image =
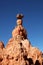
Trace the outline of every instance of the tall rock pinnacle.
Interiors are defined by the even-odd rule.
[[[43,55],[41,51],[37,48],[32,46],[30,42],[27,38],[27,34],[25,29],[22,24],[23,22],[22,17],[23,19],[23,15],[22,14],[18,14],[17,17],[17,25],[13,31],[12,32],[12,37],[8,42],[5,48],[3,42],[0,42],[0,65],[43,65]]]
[[[26,31],[22,25],[23,21],[22,18],[25,17],[21,14],[18,14],[17,17],[17,25],[15,29],[13,30],[12,35],[14,37],[19,38],[20,37],[22,39],[26,39],[27,38],[27,34]]]

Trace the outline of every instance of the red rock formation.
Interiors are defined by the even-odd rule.
[[[23,15],[19,15],[18,13],[17,18],[17,25],[15,29],[14,29],[12,33],[12,37],[8,42],[5,48],[4,49],[4,45],[1,41],[0,44],[0,65],[43,65],[43,64],[42,61],[43,63],[42,53],[39,49],[32,46],[30,42],[27,38],[27,34],[26,31],[22,25],[23,20],[22,22]]]

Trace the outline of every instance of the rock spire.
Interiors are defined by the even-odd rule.
[[[25,17],[21,14],[19,14],[15,17],[17,17],[17,25],[13,31],[12,34],[13,37],[17,38],[26,39],[27,38],[27,34],[26,31],[22,25],[23,21],[22,18]]]
[[[12,39],[11,37],[7,44],[5,48],[3,42],[0,42],[0,65],[43,65],[43,53],[37,48],[32,46],[30,42],[27,38],[27,34],[25,29],[22,24],[23,22],[22,18],[25,17],[21,14],[18,14],[17,17],[17,25],[12,32]]]

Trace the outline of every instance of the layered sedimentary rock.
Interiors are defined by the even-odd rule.
[[[22,17],[23,19],[23,15],[22,14],[18,14],[17,17],[17,25],[13,31],[12,32],[12,37],[8,42],[5,48],[3,42],[0,42],[0,65],[43,65],[43,55],[41,51],[37,48],[32,46],[30,42],[27,38],[27,34],[25,29],[24,28],[22,24],[23,22]]]

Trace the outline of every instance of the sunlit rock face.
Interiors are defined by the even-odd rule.
[[[5,48],[3,42],[0,42],[0,65],[43,65],[43,55],[41,51],[37,48],[32,46],[30,42],[27,38],[27,33],[25,29],[22,24],[23,22],[22,17],[23,19],[23,15],[22,14],[18,14],[17,17],[17,26],[13,29],[12,34],[12,38],[10,38]]]

